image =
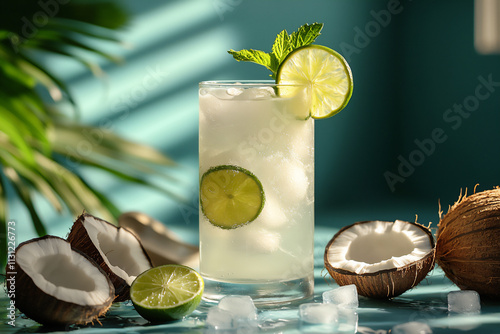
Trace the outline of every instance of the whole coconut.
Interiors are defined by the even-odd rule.
[[[460,196],[458,200],[440,220],[437,233],[436,252],[436,260],[445,273],[447,277],[463,290],[475,290],[483,297],[500,300],[500,187],[491,190],[475,193],[470,196]]]

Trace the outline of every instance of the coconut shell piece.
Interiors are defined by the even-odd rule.
[[[77,249],[90,257],[106,272],[114,286],[116,294],[115,302],[120,302],[130,299],[129,290],[132,283],[136,276],[148,269],[152,267],[151,261],[145,250],[137,237],[131,232],[125,228],[116,226],[104,220],[98,218],[87,213],[84,213],[77,218],[72,227],[67,239],[75,249]]]
[[[183,241],[174,233],[161,222],[142,212],[125,212],[118,217],[118,224],[134,233],[141,242],[151,260],[154,267],[167,264],[181,264],[193,268],[199,267],[199,247],[194,245],[189,244]]]
[[[86,324],[105,314],[111,305],[115,296],[114,287],[104,271],[92,260],[82,253],[72,248],[68,242],[61,238],[48,235],[21,243],[16,249],[16,260],[13,269],[9,263],[6,268],[6,272],[16,274],[7,274],[7,291],[16,291],[9,295],[17,308],[27,316],[41,324],[52,326],[64,326],[72,324]],[[85,296],[91,294],[100,294],[101,303],[90,305]],[[88,278],[88,284],[83,280],[67,278],[74,274],[77,269],[84,278]],[[62,265],[53,261],[64,261],[64,259],[75,262],[68,265]],[[92,286],[92,278],[102,289],[98,290],[94,284],[94,291],[89,291]],[[29,266],[25,264],[31,261],[25,257],[36,257]],[[11,290],[11,284],[15,285]],[[92,302],[97,299],[91,298]]]
[[[500,300],[500,187],[491,190],[475,193],[469,196],[460,196],[458,200],[440,220],[437,233],[436,252],[436,260],[445,273],[445,275],[461,289],[466,290],[475,290],[483,297],[491,299]]]
[[[395,297],[414,287],[427,276],[428,272],[434,267],[434,242],[432,234],[429,229],[419,224],[407,222],[402,223],[410,224],[424,232],[428,237],[432,249],[417,261],[408,264],[404,266],[367,273],[359,274],[355,272],[332,266],[329,260],[329,250],[339,236],[355,225],[373,223],[370,221],[363,221],[344,227],[336,233],[326,246],[324,256],[324,260],[325,266],[331,276],[339,286],[352,284],[356,284],[358,294],[366,297],[378,299],[387,299]]]

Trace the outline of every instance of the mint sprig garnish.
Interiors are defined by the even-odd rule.
[[[286,30],[281,31],[277,36],[272,47],[272,52],[268,53],[259,50],[247,49],[236,51],[232,49],[228,51],[237,61],[244,61],[253,62],[266,67],[272,72],[271,77],[275,80],[278,68],[281,63],[289,53],[300,47],[313,43],[320,34],[323,27],[323,23],[315,23],[311,24],[305,24],[296,31],[289,35]]]

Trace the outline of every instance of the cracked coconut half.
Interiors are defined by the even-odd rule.
[[[72,324],[84,324],[92,322],[105,313],[111,305],[115,296],[114,287],[105,272],[93,261],[83,254],[76,250],[64,239],[53,236],[45,236],[21,243],[16,249],[15,256],[15,269],[9,268],[8,272],[15,272],[15,280],[7,280],[7,289],[11,289],[10,285],[15,284],[14,288],[16,292],[13,298],[16,307],[28,317],[44,325],[61,326]]]
[[[68,240],[74,248],[86,254],[96,262],[109,276],[114,286],[117,296],[115,300],[117,302],[130,299],[129,292],[130,286],[136,277],[143,272],[152,267],[151,262],[146,252],[137,237],[131,232],[124,228],[117,227],[108,222],[83,212],[76,220],[68,236]]]
[[[326,247],[324,257],[325,266],[332,277],[339,285],[355,284],[360,295],[375,298],[390,298],[400,295],[420,282],[434,266],[434,240],[429,229],[419,224],[397,220],[395,222],[375,221],[359,222],[341,229],[330,241]]]

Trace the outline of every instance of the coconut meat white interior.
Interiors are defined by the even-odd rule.
[[[355,224],[338,235],[328,250],[327,255],[328,260],[333,267],[360,274],[372,273],[389,269],[399,268],[421,259],[432,250],[432,244],[428,234],[420,228],[414,224],[397,220],[393,223],[389,222],[375,221],[367,223]]]
[[[108,223],[86,216],[83,225],[92,241],[99,251],[104,260],[110,269],[119,277],[126,281],[128,285],[131,285],[135,278],[144,271],[150,268],[149,262],[137,238],[130,232],[122,228],[118,229]]]
[[[59,300],[80,305],[103,305],[110,297],[110,286],[106,276],[94,265],[86,258],[80,254],[72,250],[70,244],[63,239],[49,238],[36,242],[32,242],[22,246],[18,251],[16,255],[16,260],[18,264],[28,276],[30,276],[38,288],[47,294],[55,297]]]

